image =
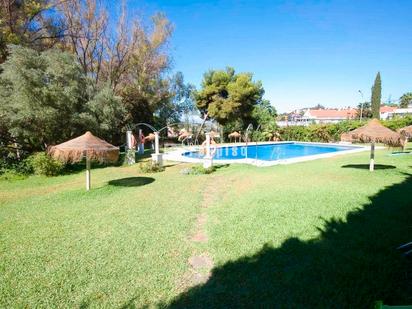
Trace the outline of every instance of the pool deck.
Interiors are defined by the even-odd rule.
[[[312,145],[348,147],[354,147],[354,149],[345,150],[327,153],[297,157],[293,158],[269,161],[267,160],[260,160],[252,158],[242,159],[228,159],[222,160],[214,159],[213,164],[250,164],[261,167],[283,164],[290,164],[324,158],[334,157],[335,156],[366,151],[370,151],[370,146],[348,144],[328,143],[315,143],[309,142],[287,141],[282,142],[276,142],[240,143],[221,144],[216,146],[218,148],[236,146],[244,146],[274,144],[280,144],[295,143]],[[165,160],[172,161],[194,163],[202,163],[204,159],[198,158],[191,158],[183,155],[183,153],[194,151],[198,151],[200,147],[198,146],[188,146],[165,153],[163,157]],[[385,147],[377,147],[374,149],[382,149]]]

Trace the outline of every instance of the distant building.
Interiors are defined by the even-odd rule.
[[[326,109],[306,110],[302,117],[301,121],[308,124],[315,123],[317,124],[322,123],[337,123],[341,121],[354,119],[357,118],[357,110],[352,108],[346,109]]]
[[[311,124],[336,123],[346,120],[351,120],[359,118],[358,110],[354,108],[344,108],[342,109],[311,109],[297,110],[285,115],[282,115],[277,122],[278,126],[282,127],[287,126],[306,126]],[[412,103],[406,108],[400,108],[396,106],[381,106],[380,111],[380,119],[385,120],[397,117],[402,117],[408,115],[412,115]]]
[[[395,106],[381,106],[380,109],[380,119],[385,120],[392,118],[391,115],[396,112],[399,108]]]
[[[403,117],[408,115],[412,115],[412,104],[409,104],[407,108],[403,108],[393,107],[386,106],[386,108],[383,113],[382,110],[383,107],[381,107],[381,113],[380,115],[381,119],[385,120],[390,119],[396,117]]]

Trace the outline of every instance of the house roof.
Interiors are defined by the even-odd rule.
[[[315,109],[313,110],[308,110],[305,114],[306,117],[312,117],[318,119],[342,119],[355,118],[357,113],[357,109],[342,109],[338,110],[332,109]]]
[[[380,113],[384,113],[396,111],[395,110],[398,108],[394,106],[381,106],[380,109]]]

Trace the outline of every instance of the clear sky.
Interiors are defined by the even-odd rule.
[[[412,90],[412,0],[391,0],[316,1],[312,0],[299,1],[241,0],[202,1],[188,0],[129,0],[128,4],[146,15],[158,11],[163,11],[174,24],[175,30],[171,43],[174,61],[174,70],[183,72],[186,80],[199,86],[203,73],[209,69],[217,69],[232,66],[238,71],[246,71],[254,73],[254,78],[262,81],[266,92],[265,95],[280,112],[321,104],[331,107],[355,106],[361,99],[358,90],[362,90],[367,100],[370,96],[370,90],[377,71],[381,71],[383,91],[382,97],[385,102],[390,96],[394,101],[405,92]]]

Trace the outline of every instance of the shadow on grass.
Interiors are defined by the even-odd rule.
[[[345,168],[362,169],[369,170],[369,164],[347,164],[349,165],[344,165],[340,167]],[[396,168],[396,166],[390,165],[375,164],[374,167],[375,170],[379,170],[394,169]]]
[[[229,164],[218,164],[213,166],[216,168],[214,169],[218,170],[223,168],[227,168],[231,165]]]
[[[244,308],[248,307],[287,308],[373,308],[374,301],[381,300],[390,305],[412,304],[412,262],[395,249],[400,245],[412,240],[412,175],[407,175],[403,182],[387,187],[371,197],[369,202],[355,211],[349,213],[345,219],[328,219],[319,229],[319,238],[307,240],[291,237],[277,247],[266,244],[252,256],[245,256],[214,268],[209,279],[205,284],[196,286],[181,294],[171,303],[162,305],[171,308]]]
[[[152,183],[156,179],[149,177],[126,177],[128,178],[123,178],[109,181],[108,184],[112,186],[113,186],[134,187],[146,185]]]

